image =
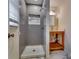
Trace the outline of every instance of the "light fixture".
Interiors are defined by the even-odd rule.
[[[57,14],[53,11],[51,11],[50,10],[49,15],[55,15]]]
[[[34,0],[37,1],[39,0]]]

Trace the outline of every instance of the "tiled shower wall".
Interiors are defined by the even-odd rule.
[[[20,32],[19,45],[19,55],[21,56],[22,53],[26,44],[27,36],[27,19],[26,6],[24,0],[20,0],[20,25],[19,23],[20,27],[20,30],[19,28]]]

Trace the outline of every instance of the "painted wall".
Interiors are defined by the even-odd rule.
[[[62,30],[66,31],[65,32],[65,51],[68,55],[69,58],[71,54],[71,6],[70,2],[72,1],[68,0],[64,0],[63,4],[60,6],[60,12],[58,16],[59,18],[59,23],[58,24],[59,28],[57,29]]]
[[[62,19],[61,22],[62,20],[64,25],[65,31],[65,50],[68,54],[69,59],[71,55],[71,1],[69,0],[65,0],[64,3],[63,7],[62,5],[63,11],[65,13],[62,13]]]

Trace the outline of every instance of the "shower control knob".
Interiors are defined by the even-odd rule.
[[[44,30],[44,27],[40,28],[43,30]]]
[[[37,50],[33,49],[32,51],[35,52]]]

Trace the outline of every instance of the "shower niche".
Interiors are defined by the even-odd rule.
[[[28,18],[28,24],[31,25],[40,25],[40,17],[30,16]]]

